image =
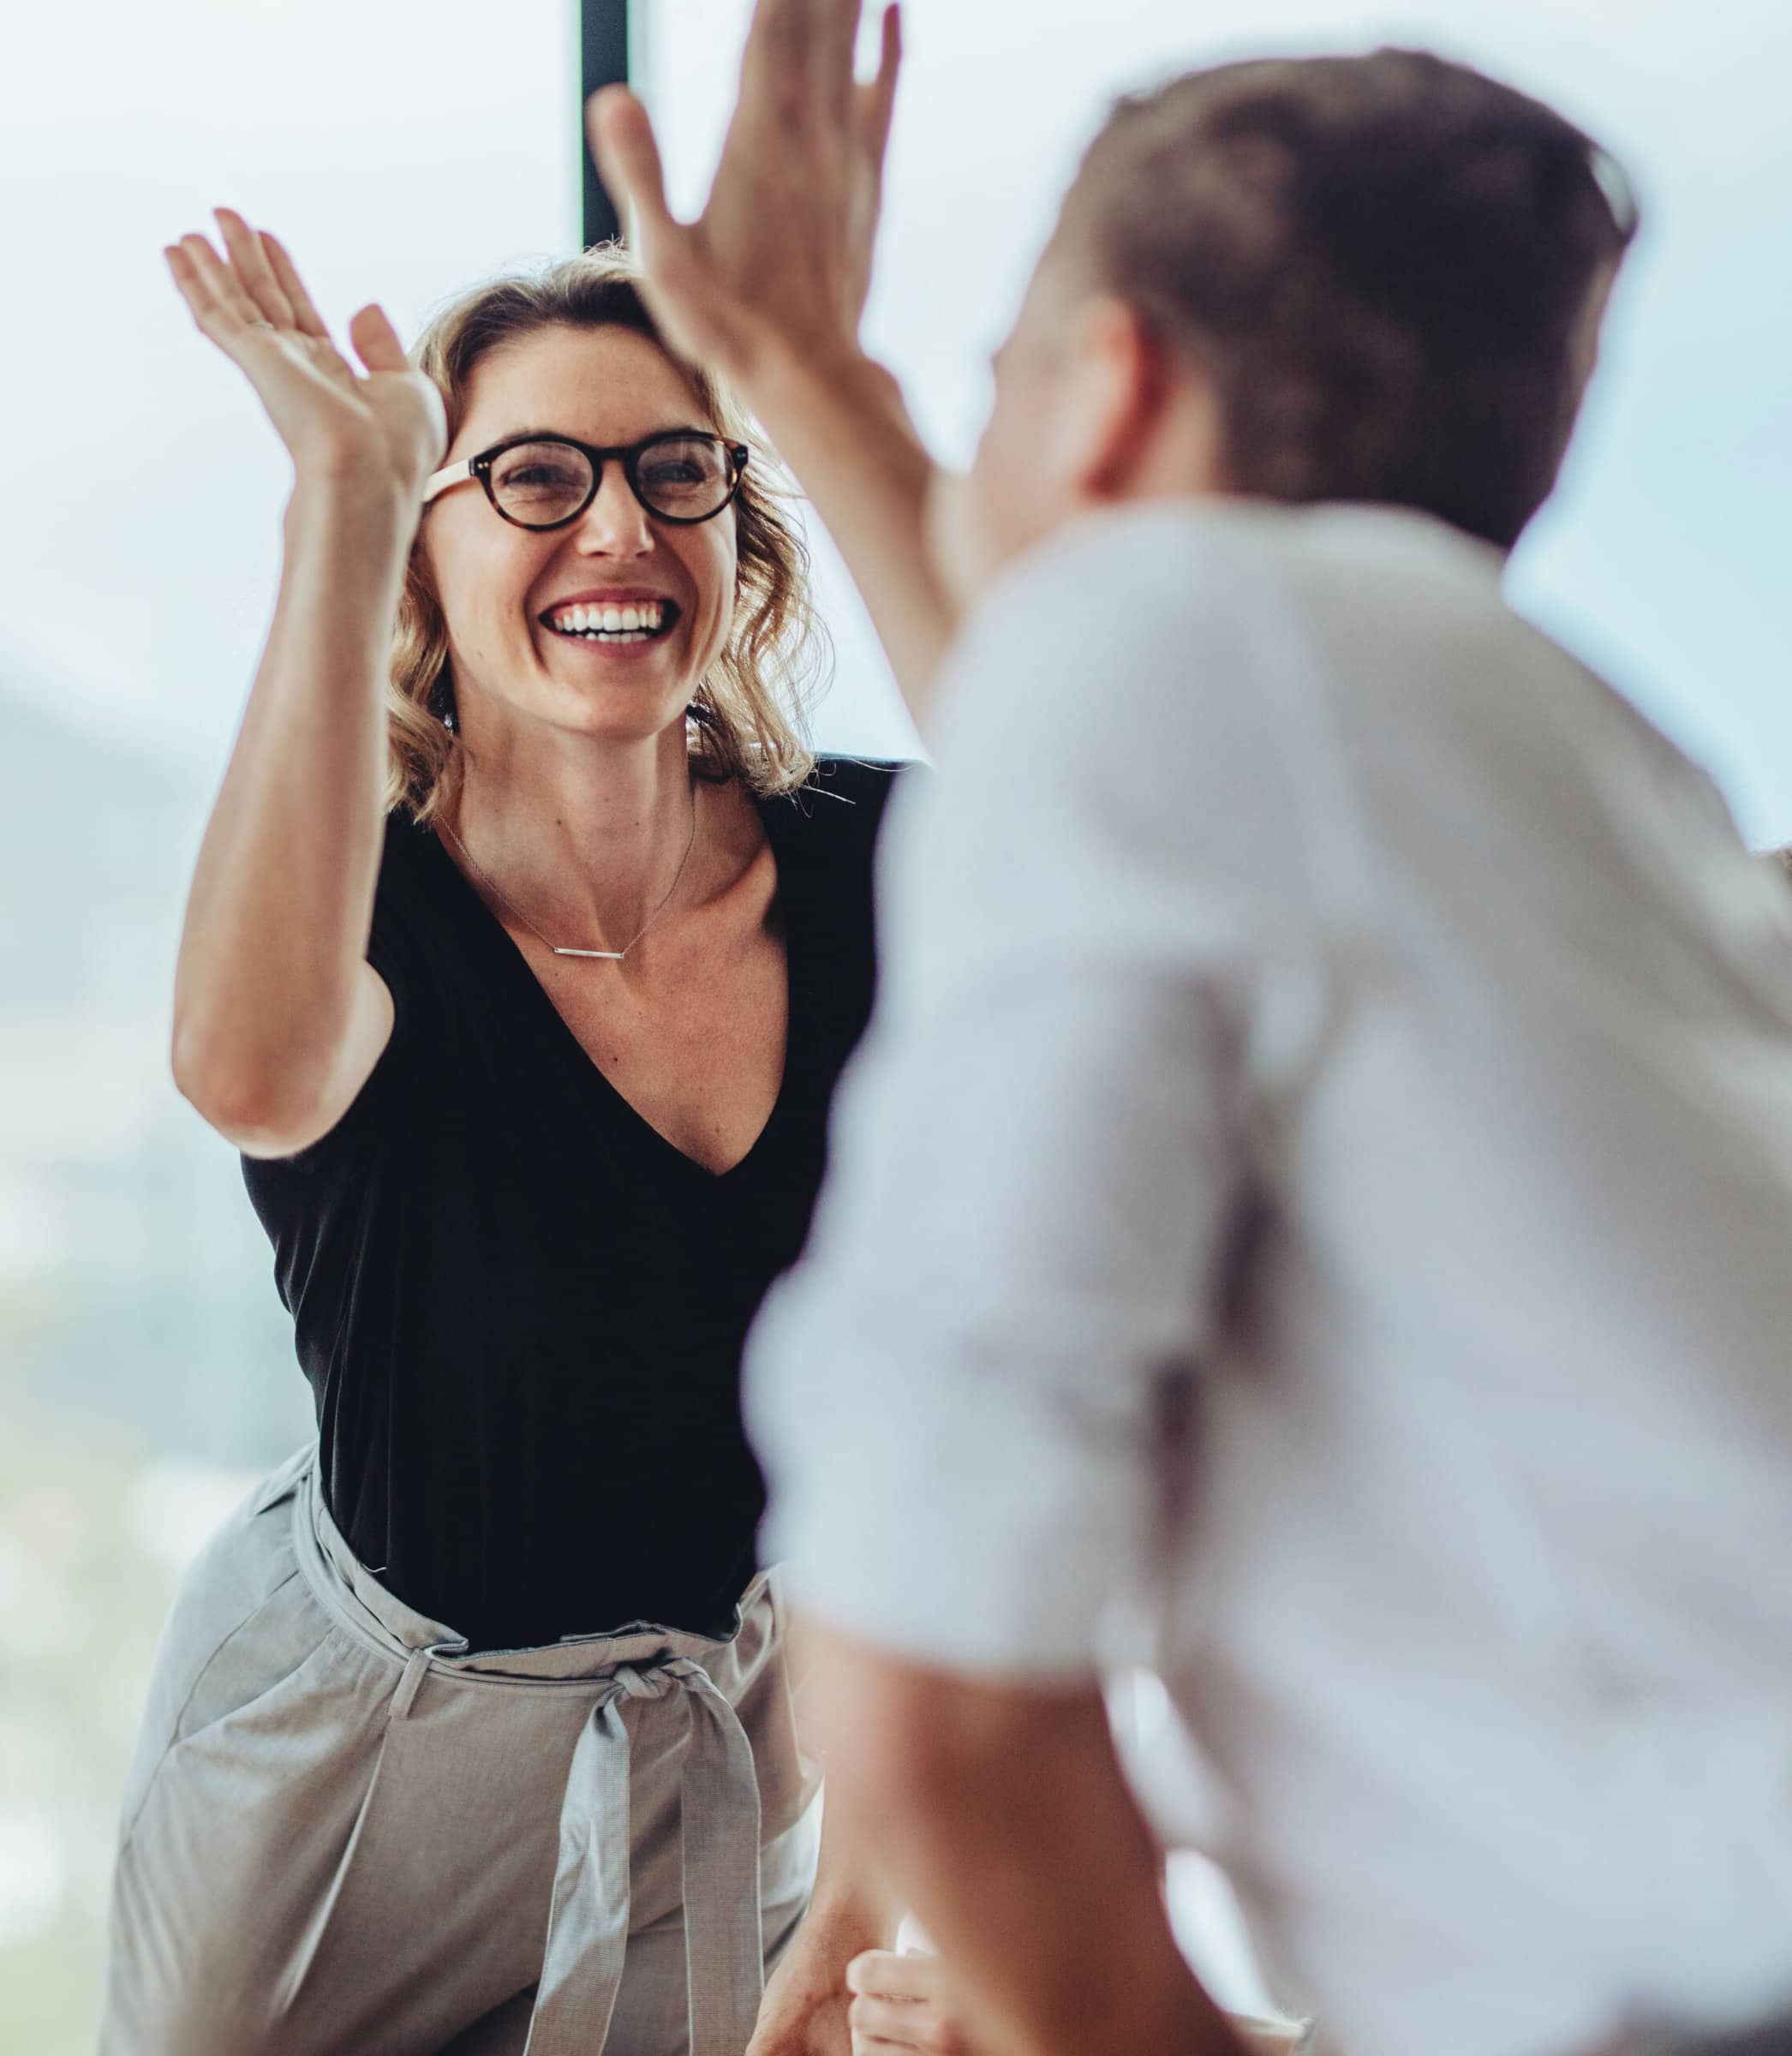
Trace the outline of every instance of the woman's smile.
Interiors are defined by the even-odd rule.
[[[642,649],[663,641],[672,634],[682,615],[678,603],[662,595],[636,589],[596,589],[555,602],[536,617],[542,627],[557,639],[611,653]]]

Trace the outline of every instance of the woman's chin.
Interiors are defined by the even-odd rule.
[[[688,666],[668,663],[661,652],[654,664],[586,658],[581,651],[579,662],[568,666],[553,656],[476,694],[463,689],[462,714],[469,740],[476,748],[481,734],[495,740],[509,729],[520,743],[524,733],[546,730],[596,741],[624,743],[647,741],[682,722],[697,684],[683,674]]]
[[[663,672],[655,678],[608,672],[576,680],[555,679],[555,689],[541,712],[553,726],[596,739],[624,741],[648,739],[683,720],[696,687],[669,681]]]

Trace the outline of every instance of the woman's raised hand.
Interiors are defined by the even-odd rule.
[[[392,488],[405,503],[420,507],[422,487],[445,450],[445,421],[440,397],[430,380],[411,367],[390,320],[377,305],[362,308],[349,322],[349,337],[365,372],[356,370],[335,346],[284,247],[228,209],[215,214],[226,253],[221,259],[206,236],[191,233],[164,252],[176,282],[199,328],[246,374],[292,457],[300,481],[326,479]]]

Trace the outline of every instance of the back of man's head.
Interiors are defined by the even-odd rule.
[[[1413,506],[1507,549],[1551,491],[1592,367],[1598,323],[1612,275],[1635,230],[1635,210],[1617,166],[1580,130],[1540,103],[1464,67],[1425,53],[1387,49],[1367,56],[1247,62],[1188,75],[1152,94],[1124,99],[1085,156],[1053,247],[1192,357],[1218,399],[1232,489],[1288,501],[1353,500]]]

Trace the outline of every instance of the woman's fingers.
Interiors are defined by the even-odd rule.
[[[213,211],[233,270],[244,291],[254,303],[262,318],[276,327],[291,329],[296,326],[294,308],[276,277],[259,236],[239,214],[226,207]]]
[[[189,233],[167,252],[171,270],[198,326],[212,340],[228,350],[241,341],[245,329],[266,323],[256,305],[244,291],[228,266],[221,261],[205,236]]]
[[[439,458],[446,437],[441,397],[429,380],[412,368],[391,321],[378,306],[363,307],[350,323],[350,334],[368,375],[363,379],[334,345],[284,248],[226,209],[218,212],[230,260],[224,261],[204,236],[189,235],[167,252],[170,270],[200,330],[237,363],[255,390],[303,479],[308,470],[391,481],[409,496]]]
[[[278,238],[267,230],[260,231],[260,241],[270,266],[293,310],[295,323],[301,332],[315,338],[327,339],[328,329],[314,306],[290,256]]]
[[[164,247],[163,254],[176,287],[196,321],[208,302],[203,292],[195,267],[190,256],[179,244]]]

